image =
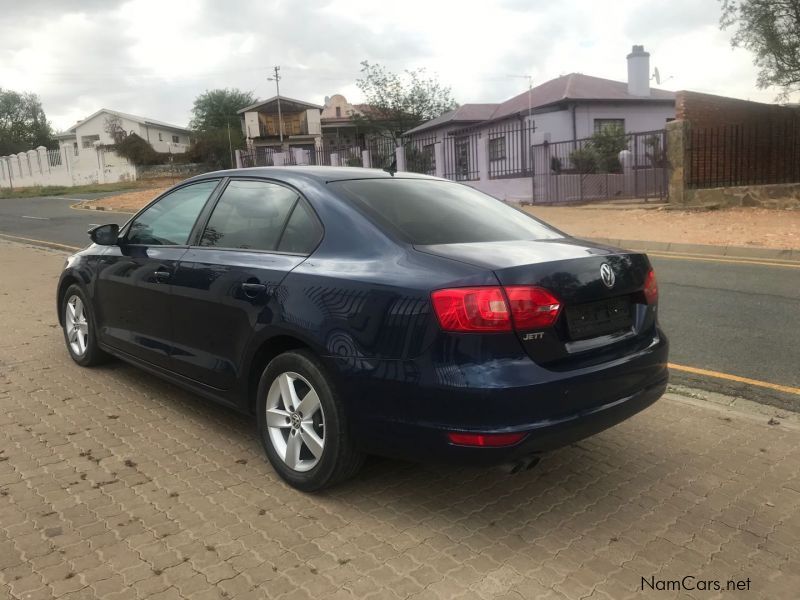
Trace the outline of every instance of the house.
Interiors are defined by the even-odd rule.
[[[313,150],[318,143],[322,133],[321,129],[320,116],[323,106],[282,96],[276,96],[266,100],[257,102],[237,111],[240,116],[242,130],[248,141],[248,145],[254,148],[271,148],[277,150],[296,148]]]
[[[411,138],[442,138],[454,130],[469,126],[484,129],[495,128],[506,123],[522,123],[526,128],[533,125],[532,145],[550,142],[573,141],[589,137],[601,128],[612,125],[618,126],[627,132],[660,131],[675,115],[675,92],[650,88],[649,53],[644,51],[643,46],[636,45],[628,56],[628,82],[617,81],[576,73],[571,73],[548,81],[501,103],[493,104],[466,104],[408,131],[405,135]]]
[[[107,109],[100,109],[85,119],[79,121],[62,133],[57,135],[60,147],[67,149],[74,162],[96,161],[96,147],[114,145],[114,140],[109,132],[109,123],[113,121],[128,134],[135,133],[149,142],[156,152],[178,154],[187,152],[190,141],[191,130],[185,128],[144,117]]]
[[[635,45],[627,56],[627,82],[617,81],[573,72],[548,81],[503,102],[492,104],[467,104],[407,131],[405,137],[420,170],[465,182],[503,199],[572,201],[605,194],[620,197],[624,194],[661,193],[662,172],[659,165],[665,146],[664,128],[675,116],[675,93],[650,87],[649,55],[641,45]],[[598,164],[588,164],[596,158],[588,156],[591,136],[601,130],[619,131],[629,134],[621,147],[627,146],[626,166],[630,168],[625,177],[578,177],[588,173],[621,174],[623,165],[616,150],[610,155],[601,157]],[[587,181],[597,189],[585,189]],[[648,176],[646,184],[638,182]]]
[[[342,94],[335,94],[331,97],[326,96],[321,115],[321,126],[323,137],[323,143],[328,146],[365,145],[365,134],[358,122],[353,120],[354,117],[363,116],[370,108],[363,104],[352,105]]]

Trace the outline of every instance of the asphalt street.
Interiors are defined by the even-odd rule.
[[[131,216],[124,213],[117,213],[74,209],[70,207],[78,201],[68,197],[52,197],[50,198],[25,198],[0,200],[0,234],[49,242],[76,247],[85,247],[89,242],[86,232],[92,225],[111,223],[124,223]]]
[[[660,290],[660,320],[671,341],[671,364],[800,389],[800,264],[787,266],[693,259],[687,257],[654,255],[651,259],[656,269]],[[75,199],[61,198],[0,199],[0,233],[15,238],[44,241],[82,248],[89,242],[85,232],[92,224],[125,223],[130,214],[72,209]],[[673,369],[672,382],[763,401],[782,406],[800,407],[800,395],[721,377],[710,377]]]

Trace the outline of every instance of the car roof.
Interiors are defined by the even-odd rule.
[[[439,178],[407,171],[397,172],[394,176],[383,169],[377,169],[354,167],[299,166],[286,166],[282,167],[256,167],[224,170],[207,173],[191,178],[195,180],[210,177],[217,177],[222,176],[231,177],[240,176],[273,178],[288,181],[299,178],[324,184],[334,181],[361,179],[390,179],[394,178],[439,180]]]

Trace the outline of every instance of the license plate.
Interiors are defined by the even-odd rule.
[[[630,297],[619,297],[606,300],[567,307],[565,311],[568,331],[572,340],[584,339],[606,335],[630,329],[632,322]]]

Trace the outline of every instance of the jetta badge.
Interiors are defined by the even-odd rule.
[[[613,288],[615,281],[615,276],[614,272],[612,268],[608,263],[603,263],[600,268],[600,273],[603,284],[608,288]]]

